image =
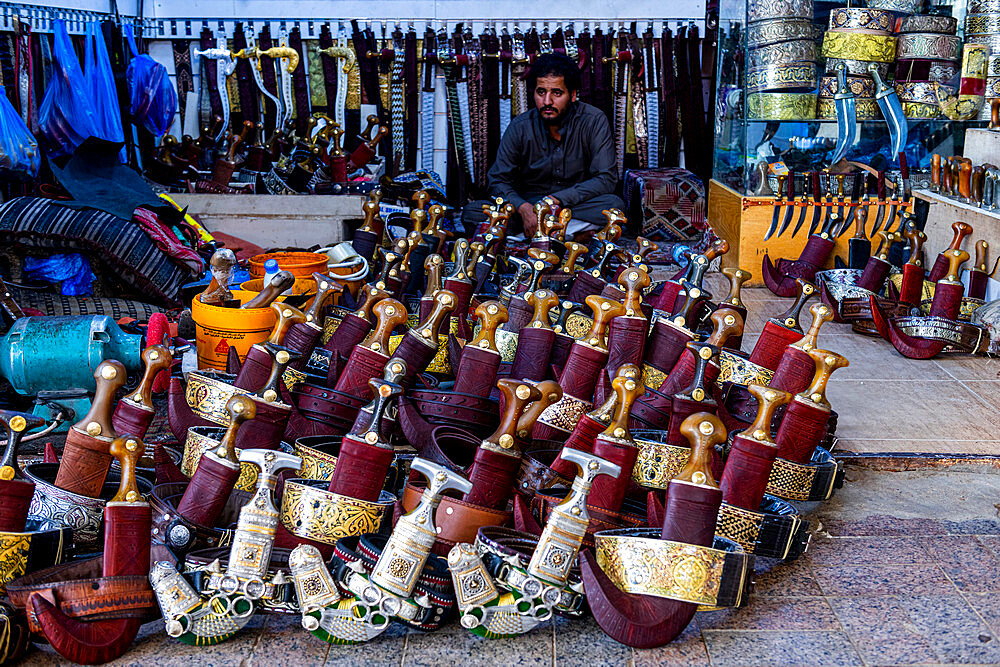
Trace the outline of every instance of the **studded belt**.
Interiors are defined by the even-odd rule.
[[[233,530],[202,526],[189,521],[177,512],[177,505],[187,487],[187,482],[161,484],[154,486],[148,498],[152,511],[152,538],[153,561],[167,560],[175,564],[183,559],[188,552],[193,550],[220,547],[228,547],[232,540]],[[237,508],[247,499],[247,493],[231,494],[229,504]]]

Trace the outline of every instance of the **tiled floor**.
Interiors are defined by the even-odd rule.
[[[294,618],[257,618],[237,637],[218,647],[193,648],[166,638],[159,623],[145,625],[133,649],[114,664],[167,667],[229,665],[549,665],[558,666],[619,664],[729,667],[859,665],[1000,665],[1000,477],[995,468],[931,469],[912,472],[886,472],[848,466],[846,485],[826,504],[802,507],[812,522],[814,538],[808,553],[793,563],[757,560],[756,592],[742,609],[699,613],[680,637],[662,648],[634,651],[607,638],[592,619],[558,618],[515,640],[490,641],[476,638],[453,623],[435,634],[406,631],[396,624],[369,644],[354,647],[328,646],[304,632]],[[839,415],[840,449],[856,452],[1000,453],[1000,361],[962,358],[915,362],[899,356],[886,342],[858,337],[844,325],[827,325],[820,336],[820,345],[847,355],[852,365],[834,374],[829,396]],[[767,318],[783,311],[788,304],[763,290],[747,290],[745,296],[751,315],[744,347],[750,349]],[[36,650],[24,663],[31,665],[60,664],[50,649]]]

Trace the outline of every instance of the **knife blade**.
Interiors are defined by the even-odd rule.
[[[814,215],[810,230],[810,236],[817,232],[817,229],[821,231],[825,226],[825,219],[828,214],[828,204],[831,199],[830,183],[830,174],[827,174],[826,183],[826,189],[824,194],[821,198],[821,204],[819,208],[820,215]],[[820,176],[817,173],[817,182]]]
[[[855,141],[857,128],[857,117],[855,96],[847,84],[846,66],[843,62],[837,64],[836,71],[838,82],[838,89],[834,96],[835,109],[837,114],[838,134],[835,150],[830,163],[831,168],[846,156],[849,149]]]
[[[819,176],[819,172],[815,171],[809,173],[809,179],[812,190],[812,221],[809,229],[814,229],[818,222],[818,217],[821,211],[821,207],[819,206],[821,195]],[[792,232],[793,239],[801,227],[805,217],[805,206]]]
[[[868,68],[875,82],[877,89],[875,96],[876,101],[881,110],[888,127],[890,138],[890,156],[897,156],[904,151],[908,137],[908,122],[901,105],[894,87],[888,86],[878,73],[878,63],[871,63]]]
[[[779,217],[785,192],[784,183],[786,175],[777,175],[778,182],[778,186],[773,205],[772,220],[764,238],[765,242],[772,236],[777,229],[779,221]]]
[[[861,204],[859,193],[862,192],[862,183],[864,183],[863,191],[865,200],[867,200],[867,180],[863,172],[855,173],[850,201],[850,205],[848,209],[846,218],[843,225],[836,235],[837,239],[841,236],[849,229],[857,210]]]
[[[871,243],[866,235],[865,226],[868,214],[867,201],[858,208],[854,216],[856,232],[848,241],[848,268],[855,269],[864,269],[871,254]],[[867,200],[867,175],[865,181],[865,193],[862,198]]]
[[[811,185],[811,179],[806,176],[803,180],[803,190],[800,202],[801,207],[799,213],[798,218],[792,232],[792,239],[795,236],[803,224],[806,216],[807,209],[810,208],[808,192],[808,185]],[[818,194],[815,189],[813,192],[814,199]]]
[[[898,197],[899,187],[895,185],[895,177],[893,177],[894,189],[894,193],[891,199],[888,200],[888,207],[887,212],[881,223],[881,228],[873,228],[872,232],[874,236],[882,229],[889,231],[895,219],[899,201]]]
[[[795,172],[790,170],[787,181],[788,185],[787,192],[787,201],[781,225],[776,236],[780,237],[787,229],[791,221],[792,216],[796,207],[795,204]],[[804,188],[803,189],[803,198],[805,197]]]
[[[837,194],[837,212],[838,216],[841,221],[844,219],[844,207],[845,197],[844,186],[845,174],[837,174],[836,176],[838,189]]]

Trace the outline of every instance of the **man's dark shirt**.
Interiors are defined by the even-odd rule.
[[[515,116],[502,138],[495,162],[489,172],[489,191],[491,196],[502,196],[517,208],[527,200],[549,195],[556,197],[563,207],[571,208],[578,203],[599,195],[613,193],[617,182],[613,140],[606,115],[594,106],[578,101],[571,104],[560,121],[559,132],[561,140],[555,141],[536,108]]]

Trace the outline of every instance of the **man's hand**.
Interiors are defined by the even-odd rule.
[[[517,210],[521,217],[523,224],[524,234],[526,238],[531,238],[535,233],[538,227],[538,221],[532,204],[525,202],[519,206]]]

